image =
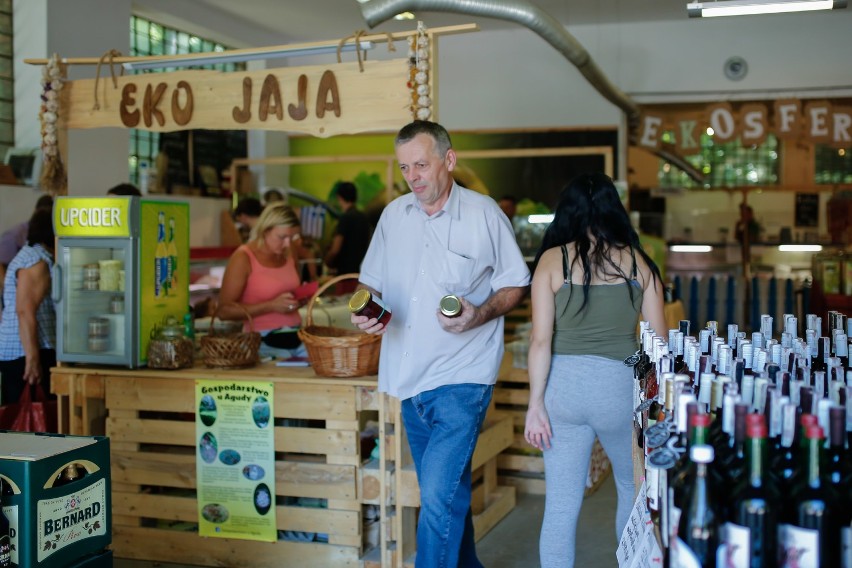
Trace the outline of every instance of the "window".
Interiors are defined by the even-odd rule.
[[[6,151],[15,144],[14,120],[14,83],[13,60],[13,15],[12,0],[0,0],[0,160],[6,155]]]
[[[130,23],[130,56],[170,55],[219,51],[224,51],[231,48],[218,43],[132,15]],[[160,150],[161,133],[134,129],[130,132],[129,151],[129,178],[132,183],[139,185],[139,165],[153,165]],[[186,67],[179,69],[211,69],[225,72],[246,70],[243,62],[211,65]],[[147,72],[159,72],[174,71],[179,68],[165,67],[161,69]]]
[[[705,175],[704,188],[739,187],[761,185],[777,185],[779,181],[778,140],[770,134],[761,146],[743,146],[739,140],[723,143],[715,143],[712,134],[702,133],[700,140],[701,151],[694,155],[686,156],[685,159]],[[661,159],[658,175],[660,188],[700,188],[699,184],[682,171]],[[673,142],[674,132],[668,131],[663,134],[662,141]]]
[[[817,144],[815,147],[815,173],[814,182],[817,184],[848,184],[852,183],[852,147],[848,148],[837,148],[825,145]]]

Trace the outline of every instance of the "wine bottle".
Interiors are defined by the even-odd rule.
[[[661,376],[658,392],[649,410],[648,420],[649,426],[657,422],[671,421],[673,418],[675,373],[666,373]]]
[[[7,485],[4,481],[0,480],[0,568],[6,568],[11,566],[11,546],[10,523],[2,509],[6,502],[4,490]]]
[[[831,484],[840,492],[844,491],[848,492],[852,481],[852,474],[845,444],[845,434],[846,408],[835,406],[829,409],[829,442],[826,452],[826,462],[827,476]]]
[[[729,520],[725,527],[725,545],[726,565],[751,568],[772,568],[777,566],[777,542],[778,520],[781,496],[768,471],[767,427],[764,422],[750,423],[747,433],[746,454],[746,475],[736,484],[731,496]],[[748,415],[761,418],[759,415]]]
[[[686,452],[679,457],[675,466],[669,469],[667,510],[670,535],[668,540],[673,544],[677,538],[681,514],[686,502],[687,493],[695,476],[695,463],[691,462],[690,453],[693,446],[706,445],[711,416],[700,412],[692,415],[690,422],[691,431]],[[726,481],[724,476],[716,466],[711,464],[708,473],[714,485],[720,488]],[[679,565],[675,563],[670,563],[674,567]]]
[[[835,506],[839,497],[834,489],[825,479],[823,469],[823,430],[818,426],[809,426],[805,432],[806,442],[806,461],[804,465],[804,474],[793,490],[790,499],[786,501],[782,516],[782,524],[779,530],[780,556],[779,561],[782,566],[812,566],[822,568],[836,568],[840,566],[841,527],[838,522],[838,514]]]
[[[727,443],[718,448],[716,461],[720,464],[720,468],[724,471],[731,483],[737,483],[743,476],[745,469],[746,423],[746,416],[748,412],[748,406],[739,402],[734,405],[734,416],[732,433],[728,436]]]
[[[646,502],[655,530],[659,534],[663,547],[669,547],[668,495],[668,471],[677,463],[677,455],[666,447],[657,447],[645,458],[646,490]]]
[[[781,495],[789,495],[799,474],[800,468],[798,457],[800,453],[800,441],[799,418],[801,414],[801,410],[796,404],[791,403],[781,405],[781,429],[780,446],[774,460],[771,463],[771,469],[775,473]]]
[[[713,462],[714,454],[713,447],[706,445],[695,445],[690,450],[690,459],[695,465],[695,474],[691,482],[680,518],[675,548],[676,565],[685,568],[715,568],[717,550],[720,540],[720,516],[717,510],[719,503],[717,489],[709,479],[708,466]]]
[[[709,414],[711,410],[713,383],[715,376],[713,373],[702,372],[699,377],[698,402],[701,406],[702,411]]]
[[[703,329],[699,331],[699,344],[702,355],[708,355],[710,351],[711,333],[710,329]]]
[[[723,381],[727,379],[723,384],[724,393],[722,399],[721,407],[717,411],[715,418],[711,423],[709,435],[709,442],[714,448],[718,448],[727,445],[734,432],[735,406],[739,400],[739,396],[736,384],[730,381],[729,377],[719,377],[718,380]]]

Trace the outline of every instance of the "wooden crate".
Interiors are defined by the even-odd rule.
[[[114,506],[113,548],[117,557],[214,566],[358,566],[363,553],[362,506],[359,497],[357,468],[360,462],[359,413],[359,390],[346,385],[323,384],[275,384],[276,497],[280,500],[304,498],[324,500],[328,508],[303,507],[293,504],[276,506],[277,530],[327,534],[327,543],[280,540],[275,544],[231,539],[199,538],[195,524],[197,519],[194,409],[195,403],[194,380],[171,380],[158,377],[105,377],[105,390],[108,410],[107,431],[113,445],[112,473]],[[300,426],[281,426],[284,419],[297,422]],[[318,428],[306,425],[322,422]]]
[[[51,377],[51,392],[57,395],[58,433],[83,436],[104,435],[106,414],[102,376],[76,372],[71,368],[53,369]]]
[[[116,557],[198,565],[266,568],[276,566],[362,566],[368,568],[413,565],[416,546],[416,526],[419,491],[401,419],[399,400],[377,392],[375,377],[352,379],[317,378],[310,370],[288,369],[286,378],[278,368],[261,366],[243,371],[217,371],[205,369],[163,370],[104,370],[63,367],[52,370],[53,390],[64,404],[65,428],[74,432],[103,429],[111,439],[113,502],[113,548]],[[275,383],[276,496],[285,503],[276,506],[277,530],[326,534],[327,542],[280,541],[273,543],[197,536],[195,396],[195,379],[269,380]],[[474,523],[478,539],[515,507],[515,488],[498,485],[497,458],[512,442],[511,417],[491,407],[474,455]],[[369,459],[361,445],[361,431],[367,420],[378,420],[382,452],[378,460]],[[365,507],[379,505],[379,546],[366,546]],[[326,508],[303,507],[289,502],[301,498],[325,500]]]
[[[512,443],[497,459],[500,485],[516,488],[521,493],[543,495],[545,491],[544,464],[541,452],[528,444],[524,439],[525,416],[529,400],[529,376],[526,368],[517,368],[513,366],[512,354],[507,352],[503,359],[494,393],[494,402],[498,411],[505,413],[512,418],[513,426],[513,436]],[[585,494],[592,494],[606,478],[610,471],[610,463],[597,438],[593,448]]]

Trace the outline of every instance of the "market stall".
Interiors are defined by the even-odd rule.
[[[331,379],[304,368],[282,368],[269,364],[238,370],[211,369],[200,366],[178,370],[94,368],[82,361],[75,367],[63,365],[52,370],[52,388],[59,398],[60,425],[64,432],[102,432],[110,436],[113,489],[113,547],[118,557],[231,566],[400,566],[415,553],[416,508],[419,504],[417,484],[399,414],[399,401],[377,392],[376,378]],[[270,58],[284,50],[342,47],[348,43],[408,41],[409,50],[395,59],[344,63],[243,72],[181,71],[118,77],[113,65],[147,63],[162,67],[179,67],[183,56],[128,58],[111,51],[101,58],[31,61],[45,66],[45,104],[42,110],[47,162],[42,184],[54,194],[67,194],[65,165],[73,162],[73,148],[67,148],[67,128],[139,128],[162,132],[197,128],[281,130],[323,137],[367,131],[395,130],[413,118],[436,118],[435,43],[438,35],[476,30],[473,25],[398,34],[362,35],[341,41],[228,52],[233,55],[268,54]],[[512,442],[512,418],[491,409],[473,458],[475,527],[480,538],[515,506],[515,488],[498,486],[496,456]],[[103,77],[65,82],[65,64],[103,64]],[[231,394],[244,391],[261,392],[248,406],[255,425],[240,422],[242,397]],[[241,500],[247,482],[255,485],[253,495]],[[221,57],[222,53],[192,54],[192,58]],[[257,512],[241,513],[248,502]],[[255,412],[268,412],[262,424]]]
[[[197,367],[175,371],[63,367],[52,370],[53,389],[59,399],[61,430],[71,433],[106,431],[111,441],[113,500],[113,548],[117,557],[192,564],[263,567],[282,566],[398,566],[415,552],[415,523],[419,494],[396,399],[377,392],[376,376],[345,379],[319,377],[309,368],[281,368],[269,363],[248,369],[220,370]],[[198,533],[199,518],[196,419],[199,412],[195,394],[197,384],[224,382],[240,385],[271,383],[273,394],[275,513],[279,538],[275,543],[238,539],[205,538]],[[491,408],[473,456],[474,484],[472,503],[476,536],[480,538],[515,507],[515,488],[497,485],[497,456],[512,443],[512,417]],[[370,456],[377,439],[382,449],[376,458]]]

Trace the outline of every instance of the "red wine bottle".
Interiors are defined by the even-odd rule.
[[[690,449],[690,459],[695,465],[695,474],[688,486],[687,496],[679,522],[678,533],[673,552],[677,566],[688,568],[696,567],[715,568],[717,551],[720,541],[720,527],[721,517],[718,512],[719,500],[719,489],[710,479],[708,470],[714,456],[713,447],[706,445],[696,445]]]
[[[823,431],[819,426],[809,426],[805,432],[806,452],[803,468],[804,474],[794,488],[790,497],[785,503],[779,535],[780,565],[785,566],[807,565],[822,568],[840,568],[841,528],[839,524],[837,509],[833,506],[838,502],[839,496],[824,476]]]
[[[755,568],[774,568],[777,564],[777,538],[779,511],[781,500],[778,489],[768,471],[767,427],[763,422],[751,422],[747,432],[746,455],[746,474],[733,489],[729,510],[729,521],[725,528],[725,553],[727,565]]]

